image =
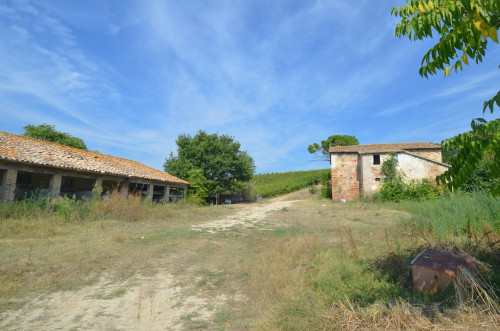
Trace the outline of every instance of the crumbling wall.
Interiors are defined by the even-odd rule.
[[[404,181],[408,182],[411,180],[429,179],[431,183],[436,184],[435,178],[444,172],[449,168],[444,165],[434,162],[429,161],[409,154],[403,153],[398,154],[398,168],[405,173]]]
[[[332,199],[337,201],[341,199],[350,200],[359,198],[359,192],[360,188],[359,183],[359,178],[360,172],[358,166],[358,153],[331,153],[332,195]]]
[[[422,157],[426,158],[442,163],[442,154],[440,149],[421,149],[419,150],[409,150],[408,152],[418,155]]]
[[[361,173],[362,173],[361,178],[362,183],[361,185],[363,194],[369,194],[377,191],[381,187],[383,179],[381,169],[382,163],[389,158],[389,154],[361,154],[360,157],[362,166]],[[373,155],[380,155],[380,164],[374,164]]]

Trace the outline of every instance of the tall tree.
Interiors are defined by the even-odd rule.
[[[493,42],[498,44],[498,30],[500,26],[500,0],[407,0],[405,5],[392,8],[391,13],[402,20],[396,25],[395,34],[399,37],[406,37],[412,40],[419,40],[433,37],[433,33],[439,36],[439,40],[429,51],[424,54],[419,72],[422,77],[435,74],[439,71],[443,71],[445,76],[463,69],[463,65],[469,65],[469,61],[482,62],[488,46]],[[442,145],[444,149],[456,149],[460,146],[460,151],[451,161],[452,167],[437,179],[448,184],[449,188],[460,188],[472,174],[474,170],[486,155],[493,155],[490,177],[497,179],[500,175],[500,128],[499,120],[488,122],[479,117],[471,122],[472,131],[444,141]],[[483,107],[483,114],[488,110],[493,113],[495,105],[500,107],[500,90],[491,99],[484,102]],[[500,185],[496,185],[489,190],[495,195],[500,194]]]
[[[308,146],[308,152],[317,155],[321,155],[321,159],[328,159],[329,152],[329,148],[335,146],[340,146],[359,145],[359,141],[355,136],[347,135],[332,135],[325,140],[321,141],[321,145],[317,143],[314,143]]]
[[[73,136],[67,133],[60,132],[56,130],[54,125],[49,125],[45,123],[37,126],[31,125],[25,126],[23,135],[29,137],[56,143],[77,148],[86,150],[87,148],[85,144],[82,139]]]
[[[184,134],[179,135],[176,141],[177,146],[177,155],[170,153],[164,164],[164,168],[166,172],[173,175],[187,180],[195,174],[200,178],[204,177],[207,181],[202,184],[210,194],[238,190],[243,188],[251,178],[254,172],[255,168],[253,159],[244,151],[240,150],[241,144],[228,135],[208,134],[204,131],[200,130],[194,137]],[[191,169],[201,169],[202,173],[193,173]]]

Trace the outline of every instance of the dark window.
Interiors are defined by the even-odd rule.
[[[380,181],[380,178],[375,178],[375,181]]]
[[[62,181],[62,185],[60,186],[65,187],[73,187],[73,179],[71,178],[63,178]]]
[[[30,184],[31,182],[31,175],[29,174],[18,174],[17,181],[18,184]]]
[[[375,165],[379,165],[380,163],[380,155],[373,155],[373,164]]]

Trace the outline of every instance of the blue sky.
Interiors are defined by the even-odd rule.
[[[175,139],[181,133],[195,134],[199,129],[234,136],[254,159],[259,173],[327,168],[328,162],[314,162],[307,150],[308,144],[320,141],[333,134],[354,134],[362,144],[417,141],[438,142],[469,129],[471,118],[482,116],[482,103],[498,91],[500,83],[499,57],[500,48],[492,42],[483,64],[473,64],[457,75],[422,78],[417,74],[421,58],[433,41],[412,42],[394,37],[395,18],[390,16],[390,6],[403,5],[404,1],[321,0],[315,1],[240,1],[236,0],[198,1],[123,0],[107,1],[1,0],[0,5],[0,130],[20,134],[26,124],[55,124],[57,129],[82,138],[90,149],[113,155],[136,160],[159,169],[170,152],[176,150]]]

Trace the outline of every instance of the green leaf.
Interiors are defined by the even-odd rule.
[[[472,11],[471,5],[469,0],[461,0],[461,2],[465,8],[470,14]]]

